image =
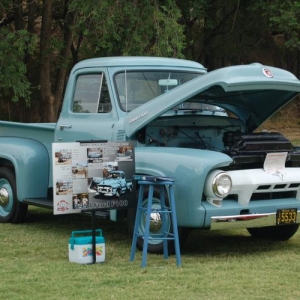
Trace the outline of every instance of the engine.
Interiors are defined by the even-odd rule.
[[[230,167],[230,169],[257,168],[262,168],[267,153],[276,152],[288,152],[287,161],[286,166],[293,167],[298,167],[300,164],[300,151],[295,147],[292,144],[286,137],[279,133],[273,133],[267,132],[247,134],[243,134],[240,132],[225,132],[223,136],[223,141],[225,149],[223,152],[233,158],[233,163]]]
[[[232,164],[227,168],[231,170],[263,168],[266,155],[273,152],[287,152],[287,158],[286,167],[300,167],[300,147],[294,147],[290,141],[280,133],[274,132],[265,132],[245,134],[243,126],[239,123],[233,124],[223,119],[224,124],[213,125],[215,124],[208,125],[211,119],[205,119],[204,125],[196,122],[190,122],[185,119],[178,119],[174,120],[166,119],[161,119],[142,129],[137,134],[137,140],[145,146],[191,148],[205,150],[222,152],[230,156],[233,160]]]

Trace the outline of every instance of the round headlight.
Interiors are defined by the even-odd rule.
[[[212,183],[212,187],[214,194],[218,197],[222,198],[226,197],[229,193],[232,187],[232,182],[230,177],[227,173],[223,172],[216,175]]]

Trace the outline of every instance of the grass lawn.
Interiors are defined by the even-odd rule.
[[[296,234],[293,238],[286,242],[274,242],[251,238],[245,230],[233,231],[193,231],[182,251],[182,267],[177,267],[175,256],[171,256],[167,261],[160,255],[148,255],[146,269],[141,269],[141,252],[137,252],[135,262],[129,262],[131,238],[128,234],[126,222],[115,223],[105,220],[97,219],[97,228],[101,228],[106,241],[106,262],[92,265],[85,265],[68,262],[68,241],[72,231],[91,229],[91,218],[79,215],[54,216],[50,210],[30,207],[27,223],[19,225],[0,224],[0,277],[0,291],[1,299],[139,299],[270,299],[300,299],[299,279],[300,269],[299,251],[300,245],[300,233]]]

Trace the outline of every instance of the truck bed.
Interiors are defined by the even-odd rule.
[[[54,132],[56,123],[24,123],[14,122],[0,121],[0,137],[4,137],[7,136],[12,137],[14,136],[20,138],[26,138],[36,140],[44,144],[50,155],[52,151],[52,144],[54,141]]]

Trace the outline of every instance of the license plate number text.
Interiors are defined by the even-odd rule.
[[[277,225],[289,224],[293,224],[296,223],[297,219],[297,209],[295,208],[291,208],[289,209],[278,209],[277,211],[276,220]]]

